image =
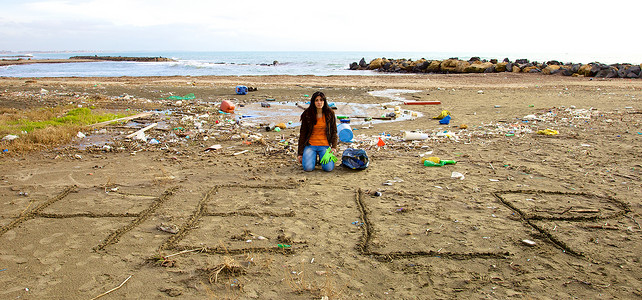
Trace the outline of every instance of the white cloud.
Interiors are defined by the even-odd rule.
[[[19,1],[11,0],[3,6],[3,13],[0,17],[0,49],[18,50],[24,47],[35,50],[58,49],[96,49],[112,45],[123,48],[107,48],[115,50],[355,50],[492,52],[511,51],[549,52],[590,51],[611,52],[617,44],[612,41],[626,41],[632,51],[642,48],[640,40],[629,35],[627,30],[617,27],[618,24],[636,24],[634,17],[639,5],[634,1],[613,1],[606,3],[579,1],[466,1],[462,0],[440,1],[414,1],[402,0],[383,2],[358,0],[354,1],[273,1],[257,0],[219,1],[193,0],[172,1],[168,0],[54,0]]]

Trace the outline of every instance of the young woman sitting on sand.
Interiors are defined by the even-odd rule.
[[[298,152],[297,161],[302,164],[304,171],[313,171],[318,160],[323,157],[329,147],[332,146],[333,156],[336,152],[338,143],[336,118],[334,113],[327,103],[326,97],[323,92],[317,91],[312,95],[309,107],[301,114],[301,123],[300,134],[298,144]],[[322,165],[322,169],[328,172],[334,170],[334,162],[331,160]]]

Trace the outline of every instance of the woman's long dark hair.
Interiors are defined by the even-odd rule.
[[[301,116],[301,121],[305,120],[304,119],[304,115],[308,120],[313,120],[313,125],[316,124],[316,113],[315,98],[320,97],[323,99],[324,103],[322,110],[322,113],[327,116],[334,116],[334,112],[332,110],[328,105],[326,97],[324,93],[320,91],[316,91],[311,98],[309,107],[307,108]]]

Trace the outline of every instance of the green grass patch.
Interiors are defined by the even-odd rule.
[[[51,117],[49,112],[42,112],[39,117],[34,115],[18,117],[12,120],[5,120],[4,122],[0,122],[0,133],[9,134],[29,133],[35,130],[52,127],[67,126],[72,126],[72,127],[88,125],[111,120],[127,116],[123,114],[115,114],[109,113],[97,114],[88,108],[76,108],[69,111],[62,116],[58,117]]]

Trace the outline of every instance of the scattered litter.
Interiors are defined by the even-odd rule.
[[[531,247],[536,245],[536,243],[534,241],[526,239],[522,240],[521,242],[524,244],[528,246],[532,246]]]
[[[429,157],[427,158],[422,158],[421,161],[424,166],[431,167],[440,167],[445,165],[456,164],[457,162],[453,160],[441,160],[440,158],[436,157]]]
[[[406,141],[419,140],[423,140],[428,139],[429,135],[428,134],[415,132],[404,131],[403,135],[403,139]]]
[[[218,150],[222,148],[223,147],[219,144],[214,144],[216,145],[212,145],[205,149],[205,151]]]
[[[404,104],[407,105],[439,105],[442,103],[439,101],[404,101]]]
[[[239,85],[240,86],[236,86],[235,89],[236,94],[241,95],[246,95],[248,93],[248,89],[247,86]]]
[[[232,155],[236,156],[247,152],[250,150],[242,150],[244,151],[237,152]]]
[[[369,167],[369,158],[365,150],[361,149],[347,148],[342,154],[341,161],[342,161],[341,165],[347,168],[354,170],[363,170]]]
[[[395,183],[399,183],[404,181],[403,180],[399,178],[395,177],[395,179],[393,180],[387,180],[387,181],[382,184],[384,185],[391,186]]]
[[[132,138],[142,140],[144,140],[145,142],[146,138],[144,132],[148,130],[157,126],[158,124],[159,123],[154,123],[152,124],[147,126],[133,133],[126,136],[125,138],[129,139]]]
[[[81,139],[86,137],[86,135],[81,132],[78,132],[76,136],[79,138],[81,138]]]
[[[15,139],[19,137],[17,135],[13,135],[9,134],[5,136],[2,139],[2,141],[10,141]]]
[[[498,182],[501,180],[497,179],[489,179],[489,181],[494,182]]]
[[[437,119],[440,120],[450,115],[450,112],[447,110],[442,110],[440,114],[437,116],[433,117],[433,119]]]
[[[451,119],[451,116],[449,115],[447,116],[446,116],[439,121],[439,124],[446,125],[448,125]]]
[[[462,173],[458,172],[452,172],[451,177],[451,178],[456,179],[464,180],[465,176]]]
[[[182,96],[170,96],[164,99],[169,100],[191,100],[196,98],[194,94],[195,93],[190,93],[186,95],[181,97]]]
[[[540,130],[536,132],[537,134],[542,135],[555,135],[559,134],[559,131],[551,129],[546,129],[544,130]]]
[[[226,113],[233,113],[235,109],[235,105],[231,102],[227,100],[223,100],[220,106],[220,110]]]
[[[179,229],[177,225],[160,223],[162,224],[156,226],[157,230],[173,234],[175,234],[179,232]]]

